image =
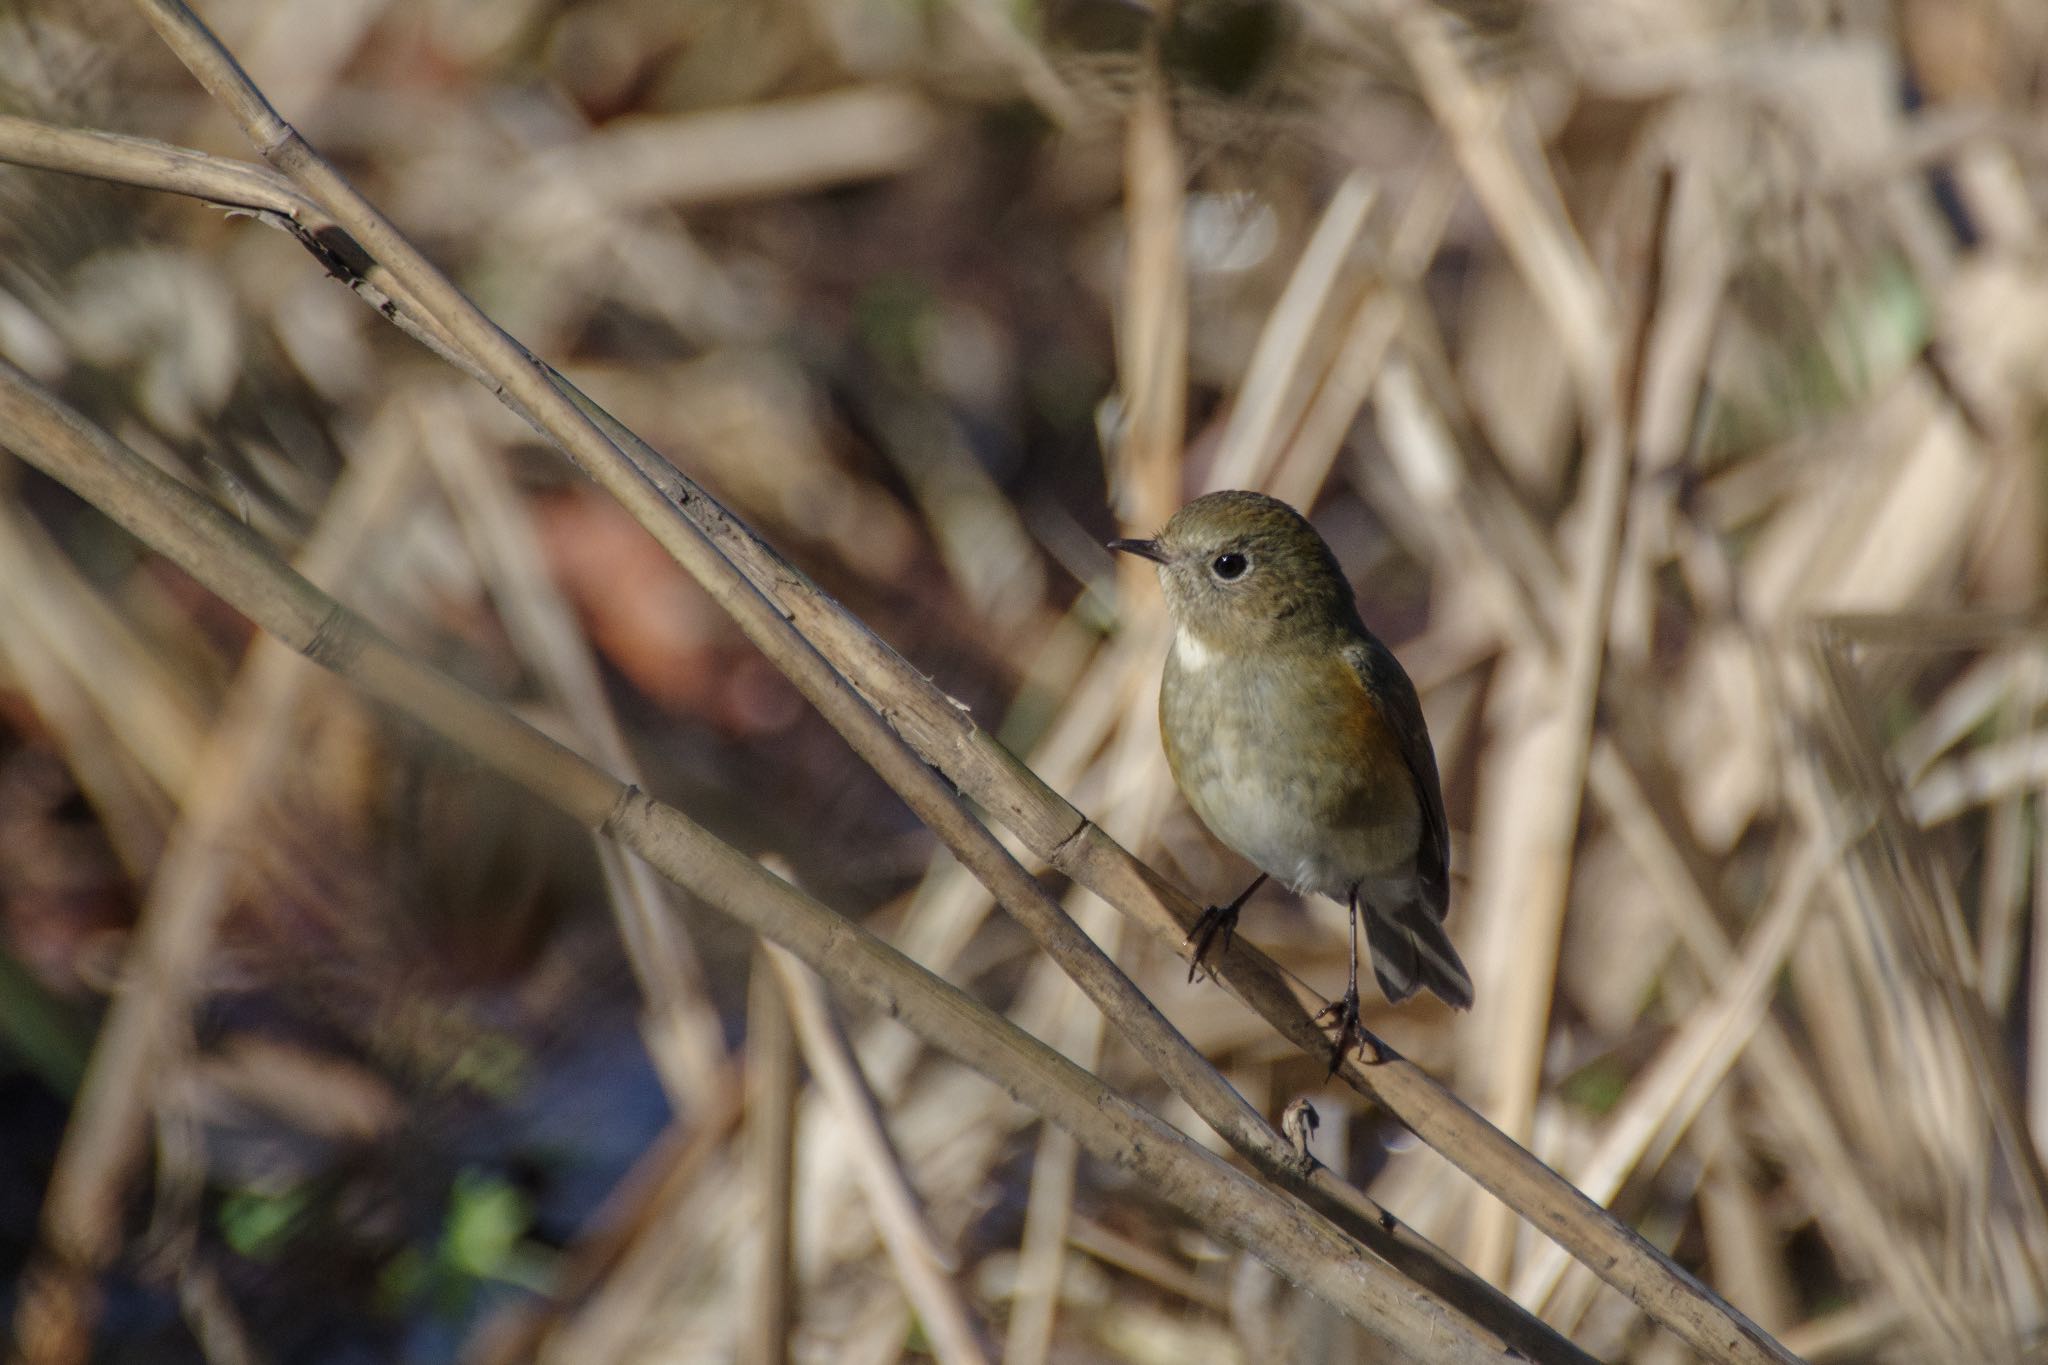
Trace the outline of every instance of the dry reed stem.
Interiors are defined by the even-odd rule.
[[[1482,998],[1470,1046],[1468,1057],[1486,1056],[1492,1115],[1511,1136],[1524,1136],[1533,1122],[1578,826],[1628,507],[1635,385],[1610,372],[1598,394],[1589,388],[1581,401],[1591,433],[1580,495],[1582,544],[1571,558],[1577,568],[1556,654],[1556,670],[1523,705],[1537,708],[1509,754],[1514,776],[1497,783],[1488,811],[1503,824],[1499,854],[1482,865],[1492,875],[1475,888],[1482,926],[1497,937],[1495,1003]],[[1660,263],[1668,229],[1669,187],[1666,183],[1647,225],[1649,268],[1632,345],[1604,344],[1598,358],[1640,365],[1663,278]],[[1470,1236],[1475,1270],[1496,1278],[1510,1265],[1512,1227],[1495,1206],[1480,1206]],[[1508,223],[1496,217],[1497,230],[1511,231]]]
[[[1205,1311],[1214,1309],[1214,1287],[1153,1247],[1121,1234],[1092,1218],[1076,1213],[1070,1243],[1075,1250],[1099,1262],[1116,1267]]]
[[[1022,90],[1055,126],[1068,129],[1082,122],[1083,110],[1075,94],[1057,73],[1040,48],[1019,31],[1015,24],[1023,15],[1000,4],[998,0],[951,0],[950,8],[963,19],[1003,62],[1013,67]]]
[[[1058,1129],[1042,1128],[1033,1159],[1018,1257],[1017,1279],[1001,1358],[1012,1365],[1041,1365],[1049,1358],[1056,1312],[1063,1282],[1079,1152],[1074,1139]],[[1089,1071],[1098,1071],[1105,1023],[1098,1011],[1074,1010],[1071,984],[1038,970],[1014,1014],[1027,1030],[1049,1038],[1062,1053]],[[1099,902],[1073,906],[1077,921],[1113,957],[1119,956],[1121,919]],[[1053,1029],[1034,1028],[1031,1012],[1052,1014]],[[1049,1010],[1032,1011],[1030,997],[1034,994],[1050,1002]],[[1081,892],[1070,892],[1070,901],[1081,900]]]
[[[1207,475],[1210,488],[1266,488],[1267,480],[1259,474],[1274,462],[1283,414],[1300,400],[1296,391],[1305,351],[1376,198],[1378,189],[1364,173],[1353,171],[1335,189],[1282,292],[1266,318]]]
[[[0,411],[19,454],[79,493],[221,597],[312,659],[343,674],[577,819],[618,839],[707,902],[792,951],[842,989],[889,1013],[1071,1132],[1097,1157],[1122,1164],[1148,1182],[1156,1194],[1214,1233],[1252,1250],[1282,1274],[1337,1305],[1371,1334],[1397,1350],[1443,1362],[1493,1360],[1500,1347],[1420,1288],[1402,1285],[1325,1222],[1237,1171],[858,928],[767,873],[675,811],[624,785],[460,685],[407,657],[343,607],[279,564],[237,523],[69,411],[13,367],[0,364]]]
[[[796,1281],[793,1263],[796,1126],[799,1090],[798,1051],[784,971],[771,958],[769,945],[760,944],[750,960],[745,1057],[745,1135],[748,1184],[754,1193],[755,1244],[740,1355],[747,1365],[785,1365],[790,1356],[790,1337],[797,1318]]]
[[[178,1294],[181,1311],[209,1365],[262,1365],[263,1355],[216,1270],[202,1260],[185,1267],[179,1274]]]
[[[94,706],[72,674],[41,640],[41,633],[18,604],[20,594],[0,593],[0,657],[4,657],[12,684],[27,696],[75,775],[81,792],[90,800],[106,826],[109,842],[125,873],[139,881],[149,876],[161,852],[172,800],[118,747],[110,721]],[[19,514],[11,508],[5,515],[11,519]]]
[[[834,1131],[849,1144],[856,1178],[903,1290],[942,1365],[975,1365],[988,1359],[982,1326],[974,1319],[953,1279],[953,1258],[943,1252],[920,1210],[902,1160],[888,1134],[878,1104],[837,1022],[832,1018],[816,976],[785,950],[770,944],[765,950],[785,994],[802,1052],[837,1121]]]
[[[1788,1349],[1794,1349],[1811,1365],[1825,1365],[1832,1361],[1868,1359],[1907,1326],[1907,1312],[1894,1300],[1864,1300],[1816,1317],[1787,1332]]]
[[[1056,1128],[1042,1129],[1034,1153],[1017,1261],[1016,1280],[1001,1359],[1018,1365],[1043,1365],[1051,1351],[1055,1318],[1065,1278],[1079,1150],[1072,1138]]]
[[[161,791],[175,798],[189,789],[206,739],[198,701],[117,613],[94,592],[39,523],[18,510],[0,520],[0,577],[11,583],[38,584],[41,591],[19,594],[13,606],[26,631],[67,677],[71,687],[91,705],[119,745]]]
[[[1359,302],[1299,423],[1265,486],[1281,500],[1306,506],[1323,487],[1345,441],[1372,392],[1422,274],[1439,249],[1459,187],[1452,164],[1442,159],[1432,162],[1411,193],[1387,241],[1381,280],[1369,287]]]
[[[572,183],[591,197],[577,204],[578,213],[620,214],[652,204],[683,205],[787,194],[900,173],[923,156],[935,132],[935,113],[923,98],[910,90],[886,85],[851,88],[734,111],[667,117],[644,116],[616,120],[557,155],[542,155],[533,162],[534,186],[511,196],[513,203],[558,203],[561,184]]]
[[[1064,1284],[1079,1153],[1070,1136],[1045,1127],[1035,1152],[1018,1263],[1018,1285],[1003,1357],[1028,1365],[1048,1359],[1059,1296]],[[1122,688],[1120,697],[1088,686],[1088,678],[1114,683],[1134,676],[1120,650],[1098,649],[1082,685],[1083,692],[1115,698],[1116,707],[1077,708],[1083,717],[1092,709],[1107,733],[1092,767],[1078,781],[1100,792],[1103,815],[1140,842],[1151,838],[1165,808],[1168,785],[1161,774],[1156,733],[1149,721],[1151,698],[1143,688]],[[1039,961],[1011,1010],[1011,1017],[1029,1032],[1051,1039],[1061,1052],[1093,1072],[1098,1069],[1104,1038],[1103,1019],[1097,1011],[1074,1011],[1074,989],[1047,959]],[[1124,922],[1114,909],[1076,886],[1067,893],[1078,923],[1114,957],[1122,953]],[[1384,1256],[1391,1250],[1377,1239],[1376,1212],[1353,1208],[1349,1221],[1355,1234]],[[1155,628],[1162,624],[1156,606],[1147,618]],[[1459,1286],[1446,1294],[1451,1303],[1460,1303]],[[1514,1328],[1497,1329],[1512,1341]],[[1132,723],[1141,711],[1147,722]]]
[[[10,114],[0,115],[0,157],[13,164],[177,193],[232,209],[273,213],[291,219],[316,216],[312,203],[275,171],[143,138],[59,126]]]
[[[1372,7],[1386,21],[1419,83],[1423,95],[1504,247],[1545,309],[1568,356],[1588,428],[1596,433],[1617,418],[1616,368],[1628,359],[1616,307],[1571,223],[1562,199],[1512,93],[1480,85],[1453,46],[1441,15],[1414,0],[1373,0]]]
[[[2048,1159],[2048,1047],[2038,1049],[2030,1048],[2027,1057],[2027,1072],[2030,1128],[2037,1156]],[[2038,914],[2038,907],[2048,904],[2048,858],[2037,858],[2035,865],[2034,903],[2037,909],[2033,924],[2033,961],[2048,961],[2048,915]],[[2048,973],[2035,972],[2027,1001],[2032,1022],[2027,1041],[2030,1045],[2048,1043]],[[2048,835],[2048,803],[2038,803],[2035,830],[2037,839]]]
[[[1182,252],[1183,170],[1173,131],[1168,89],[1154,43],[1148,46],[1141,82],[1127,119],[1125,150],[1125,272],[1116,341],[1122,409],[1117,437],[1104,445],[1111,458],[1109,485],[1112,503],[1124,524],[1150,528],[1162,525],[1180,501],[1179,468],[1185,439],[1188,315],[1187,282]],[[1124,565],[1119,574],[1126,583],[1138,582],[1142,565]]]

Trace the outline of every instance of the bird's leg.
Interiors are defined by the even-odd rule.
[[[1347,987],[1342,999],[1327,1006],[1316,1017],[1316,1022],[1325,1025],[1336,1023],[1338,1031],[1330,1067],[1331,1075],[1338,1069],[1345,1054],[1355,1046],[1375,1064],[1386,1061],[1388,1054],[1384,1044],[1372,1034],[1362,1028],[1358,984],[1359,942],[1359,912],[1357,887],[1352,887],[1349,898],[1349,966]]]
[[[1239,912],[1251,896],[1267,879],[1267,873],[1261,872],[1255,880],[1227,906],[1220,907],[1212,906],[1205,909],[1183,942],[1194,946],[1189,968],[1188,981],[1193,982],[1212,945],[1220,933],[1223,953],[1228,951]]]

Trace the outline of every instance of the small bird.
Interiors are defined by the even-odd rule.
[[[1280,500],[1245,490],[1206,494],[1182,508],[1154,540],[1112,540],[1109,548],[1155,561],[1174,631],[1158,704],[1164,747],[1176,782],[1199,817],[1217,837],[1260,869],[1260,876],[1228,906],[1207,908],[1188,937],[1195,950],[1190,979],[1220,934],[1226,953],[1240,908],[1270,874],[1300,893],[1318,892],[1349,904],[1350,971],[1345,997],[1323,1013],[1338,1029],[1332,1068],[1361,1037],[1358,989],[1358,928],[1362,907],[1375,976],[1390,1003],[1402,1001],[1424,986],[1461,1010],[1472,1003],[1472,983],[1442,925],[1447,911],[1449,842],[1437,766],[1415,688],[1392,652],[1365,627],[1335,554],[1305,518]]]

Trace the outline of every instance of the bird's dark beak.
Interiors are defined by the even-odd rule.
[[[1107,548],[1115,551],[1132,554],[1162,564],[1166,563],[1166,556],[1157,541],[1140,539],[1116,539],[1107,543]]]

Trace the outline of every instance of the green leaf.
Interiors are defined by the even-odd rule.
[[[231,1193],[222,1201],[217,1218],[223,1236],[236,1253],[251,1260],[264,1261],[272,1259],[291,1238],[295,1225],[309,1204],[309,1195],[302,1185],[280,1191],[239,1190]]]
[[[502,1178],[467,1169],[456,1176],[441,1251],[441,1259],[449,1268],[477,1279],[500,1277],[513,1251],[530,1226],[532,1211],[527,1196]]]

